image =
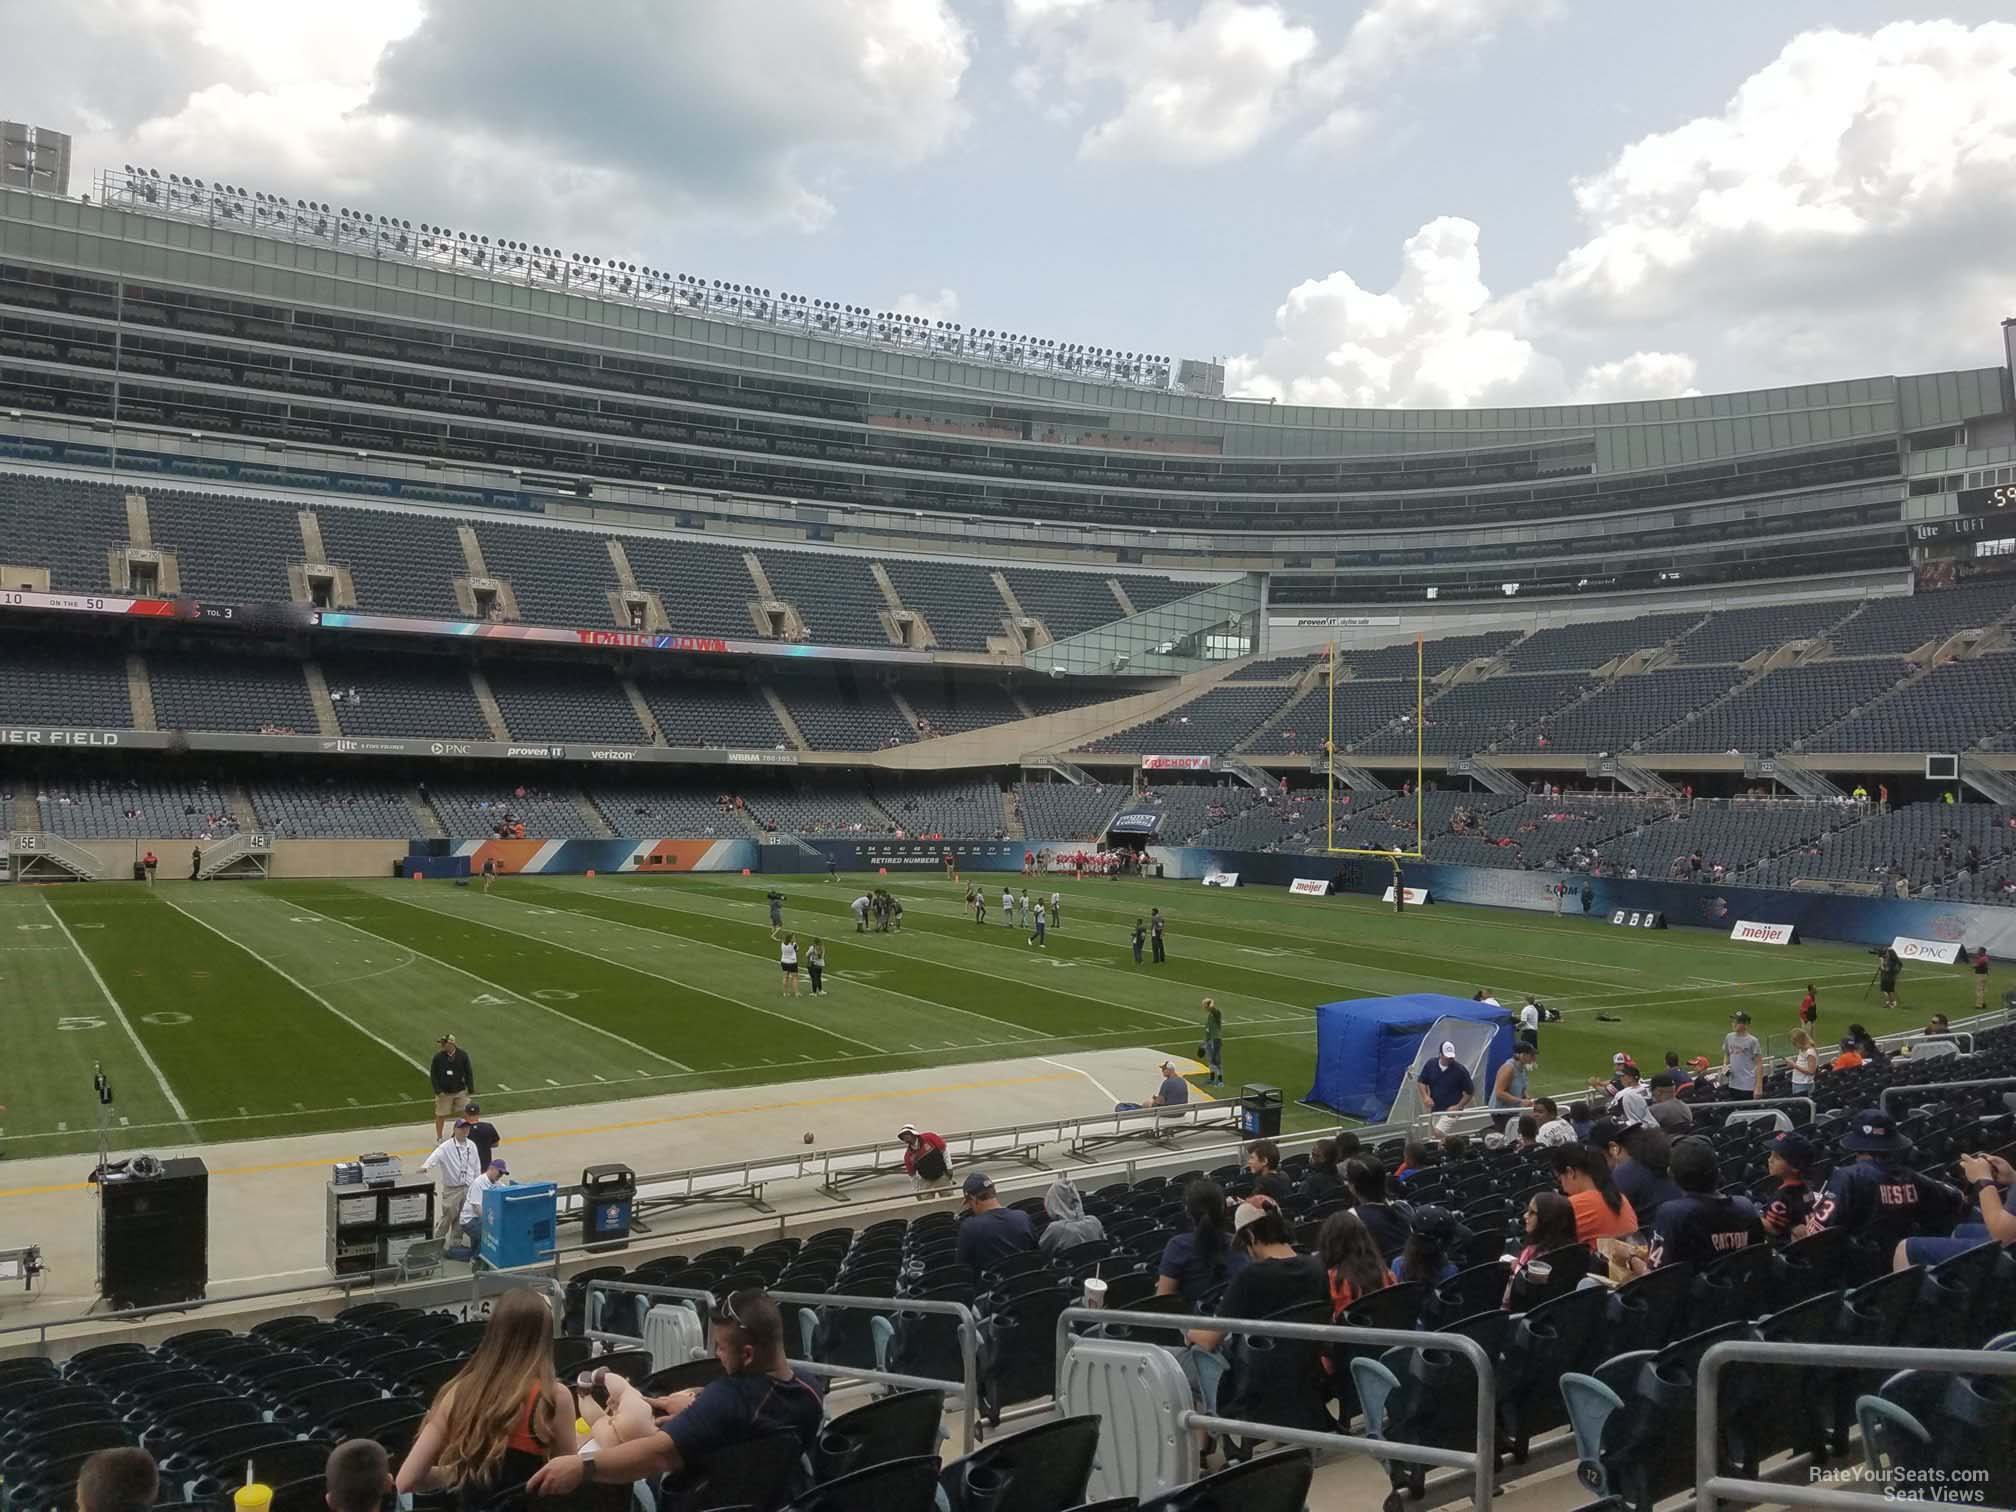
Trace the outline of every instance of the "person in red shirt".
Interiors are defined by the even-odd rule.
[[[898,1139],[905,1146],[904,1170],[920,1193],[945,1183],[950,1174],[946,1140],[938,1133],[917,1130],[914,1125],[905,1124],[899,1132]]]
[[[1818,1013],[1816,989],[1810,981],[1806,986],[1805,993],[1798,1006],[1798,1019],[1801,1026],[1809,1029],[1817,1024]]]
[[[1977,1011],[1985,1009],[1987,996],[1990,965],[1988,950],[1984,947],[1978,947],[1970,962],[1974,974],[1975,986],[1974,1004]]]

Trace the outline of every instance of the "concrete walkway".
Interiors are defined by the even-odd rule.
[[[585,1166],[620,1162],[644,1174],[796,1152],[809,1132],[817,1148],[888,1142],[906,1121],[943,1132],[1109,1113],[1116,1101],[1144,1101],[1155,1085],[1159,1052],[1113,1050],[691,1093],[505,1115],[496,1119],[514,1180],[574,1183]],[[326,1184],[330,1165],[369,1150],[396,1154],[410,1174],[433,1147],[431,1124],[182,1148],[150,1147],[150,1154],[200,1154],[210,1170],[210,1298],[313,1284],[329,1278],[324,1261]],[[96,1202],[91,1155],[0,1162],[0,1247],[39,1244],[48,1273],[33,1294],[0,1290],[0,1326],[82,1314],[97,1299]],[[845,1222],[846,1206],[796,1183],[765,1193],[780,1213],[827,1211]],[[745,1207],[686,1209],[684,1223],[697,1228],[757,1216]],[[861,1199],[900,1192],[901,1182],[877,1180],[849,1190]],[[682,1226],[682,1213],[654,1215],[651,1229],[659,1236]]]

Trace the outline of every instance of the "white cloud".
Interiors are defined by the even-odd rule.
[[[1894,372],[1944,363],[1969,347],[1991,357],[1994,321],[2016,306],[2016,25],[1937,22],[1891,24],[1867,36],[1828,31],[1800,35],[1742,85],[1721,112],[1639,140],[1574,189],[1587,235],[1513,305],[1517,324],[1528,332],[1621,330],[1654,340],[1691,329],[1712,331],[1743,381],[1776,382],[1787,372],[1855,371],[1871,364]]]
[[[1315,56],[1319,42],[1313,29],[1293,22],[1279,5],[1238,0],[1208,0],[1186,24],[1158,17],[1150,0],[1009,0],[1010,35],[1035,51],[1043,68],[1018,70],[1017,85],[1027,97],[1040,79],[1074,96],[1119,100],[1080,140],[1080,155],[1094,159],[1197,164],[1223,161],[1247,152],[1279,124],[1297,72]]]
[[[84,0],[44,10],[39,38],[55,56],[84,57],[108,37],[131,51],[131,66],[66,74],[59,86],[71,95],[32,118],[88,122],[78,148],[87,169],[138,159],[278,191],[323,190],[437,219],[577,245],[607,238],[627,245],[681,221],[712,220],[743,227],[816,228],[836,214],[835,188],[854,164],[910,164],[943,150],[966,126],[962,89],[972,43],[947,0],[773,0],[763,5],[659,6],[648,0],[609,0],[592,12],[458,0],[391,0],[348,7],[274,7],[261,0]]]
[[[1088,159],[1208,165],[1240,157],[1276,132],[1300,121],[1305,145],[1333,150],[1356,143],[1376,112],[1378,87],[1431,54],[1482,47],[1507,16],[1539,17],[1553,13],[1553,0],[1374,0],[1326,56],[1317,30],[1277,0],[1205,0],[1188,20],[1170,19],[1153,0],[1006,0],[1010,39],[1036,54],[1043,66],[1016,69],[1015,90],[1054,120],[1066,118],[1058,99],[1092,105],[1101,118],[1080,138],[1080,154]]]
[[[1479,227],[1469,220],[1446,216],[1426,224],[1402,245],[1400,277],[1385,292],[1368,291],[1342,270],[1295,287],[1275,315],[1275,334],[1260,353],[1235,357],[1228,365],[1228,392],[1307,405],[1463,407],[1494,402],[1519,402],[1544,384],[1541,361],[1532,345],[1495,322],[1482,272]]]
[[[899,295],[889,308],[896,313],[916,316],[930,321],[951,320],[957,315],[960,305],[959,295],[955,290],[948,287],[939,289],[934,295],[909,292]]]
[[[1404,244],[1400,277],[1383,293],[1369,292],[1342,270],[1292,290],[1265,345],[1230,364],[1235,391],[1296,402],[1375,406],[1599,401],[1773,385],[1862,372],[1905,372],[1997,358],[1994,326],[2016,303],[2016,25],[1933,22],[1890,25],[1866,36],[1823,31],[1799,36],[1741,85],[1722,111],[1643,138],[1573,188],[1584,235],[1542,279],[1495,299],[1484,287],[1478,228],[1452,216],[1433,221]]]
[[[1651,397],[1684,397],[1701,392],[1693,386],[1698,365],[1695,359],[1685,354],[1662,352],[1637,352],[1620,359],[1588,367],[1567,397],[1574,403],[1602,403]]]
[[[1322,119],[1302,138],[1305,146],[1334,149],[1357,143],[1373,114],[1365,96],[1432,55],[1475,53],[1493,40],[1502,21],[1516,17],[1531,22],[1549,19],[1558,11],[1558,0],[1372,0],[1354,21],[1340,47],[1303,81],[1303,94],[1325,107]]]

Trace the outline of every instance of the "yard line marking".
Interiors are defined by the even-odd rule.
[[[417,959],[424,959],[541,1010],[607,1037],[635,1051],[685,1071],[695,1070],[691,1066],[648,1048],[612,1031],[563,1011],[414,947],[403,945],[362,926],[336,917],[306,904],[286,906],[299,906],[361,934],[409,951]]]
[[[544,936],[537,936],[542,944],[582,956],[604,966],[613,966],[677,986],[685,990],[733,1004],[744,1009],[818,1031],[836,1040],[854,1045],[875,1055],[890,1053],[884,1048],[839,1032],[817,1022],[757,1006],[630,963],[612,960],[576,946],[563,944]],[[515,933],[504,926],[491,923],[468,914],[434,908],[386,893],[380,895],[422,912],[456,919],[501,933]]]
[[[315,1001],[328,1011],[423,1075],[430,1074],[426,1066],[336,1007],[326,998],[250,947],[230,936],[162,894],[159,899],[162,903],[238,949]]]
[[[989,1015],[938,1000],[919,997],[894,988],[871,984],[873,990],[915,1002],[937,1013],[950,1012],[989,1023],[1003,1029],[1015,1031],[1032,1040],[1048,1038],[1030,1027],[999,1019]],[[662,939],[686,940],[704,947],[759,960],[769,961],[769,955],[716,944],[705,940],[694,940],[626,920],[614,919],[576,909],[564,908],[546,911],[567,913],[574,916],[642,931]],[[833,975],[845,978],[880,976],[880,972],[837,972]],[[698,916],[694,910],[660,907],[660,911]],[[952,967],[948,969],[972,971],[972,968]],[[522,908],[532,905],[517,904]],[[877,949],[871,945],[866,948]]]
[[[143,1064],[156,1080],[170,1109],[194,1139],[197,1133],[186,1111],[163,1073],[133,1028],[122,1007],[107,985],[95,964],[82,949],[66,922],[54,908],[45,893],[41,900],[51,918],[79,957],[107,1005],[133,1045]]]
[[[1043,1064],[1047,1064],[1083,1077],[1098,1091],[1117,1105],[1122,1100],[1098,1079],[1082,1069],[1060,1061],[1039,1057]]]

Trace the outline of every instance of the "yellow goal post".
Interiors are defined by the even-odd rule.
[[[1423,770],[1425,686],[1423,637],[1418,632],[1415,638],[1415,698],[1412,719],[1415,749],[1412,787],[1415,813],[1414,846],[1409,850],[1398,850],[1391,847],[1338,846],[1338,777],[1335,769],[1338,685],[1336,671],[1339,661],[1337,643],[1332,639],[1323,673],[1328,683],[1328,723],[1323,750],[1326,797],[1325,852],[1331,855],[1380,856],[1396,863],[1408,859],[1424,859],[1421,847],[1424,821]]]

